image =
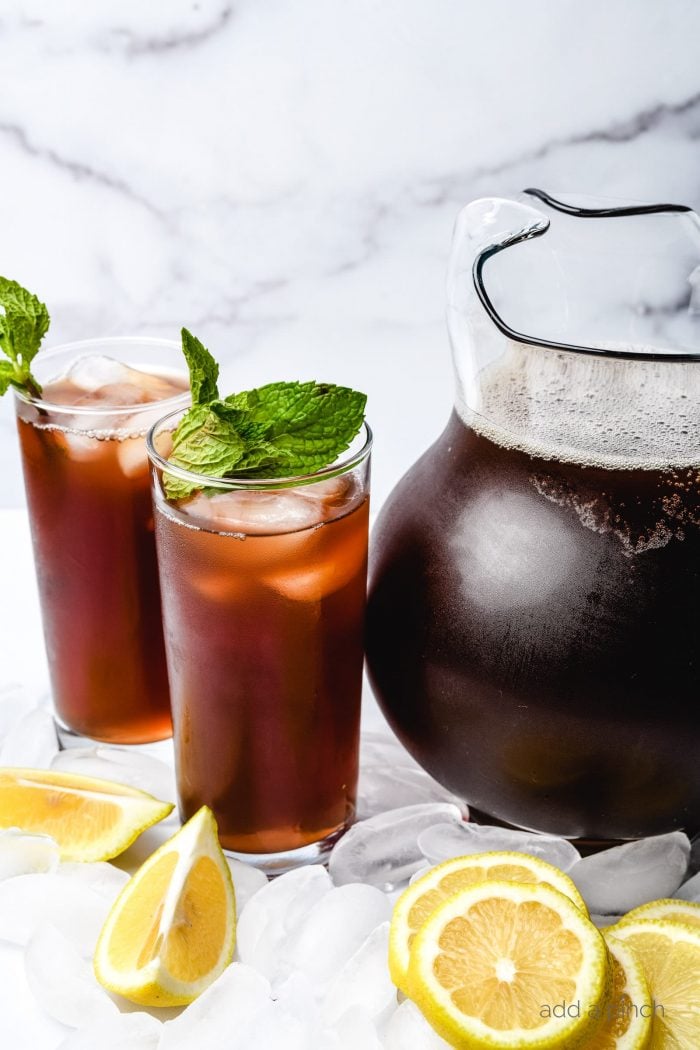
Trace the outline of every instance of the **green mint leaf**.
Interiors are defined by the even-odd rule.
[[[15,369],[12,362],[4,360],[0,360],[0,396],[2,396],[13,383],[15,376]]]
[[[217,385],[219,367],[214,358],[201,342],[184,327],[181,332],[183,352],[189,368],[191,393],[193,405],[205,405],[217,399],[219,395]]]
[[[268,441],[276,451],[278,469],[283,466],[291,473],[312,473],[331,463],[349,446],[362,425],[367,395],[345,387],[309,382],[305,383],[276,383],[239,395],[240,399],[246,398],[252,419],[267,420],[269,428]],[[246,473],[265,477],[257,463],[246,463]]]
[[[198,339],[183,327],[182,332],[183,351],[189,367],[193,405],[182,417],[173,435],[173,444],[169,462],[193,473],[218,478],[271,478],[313,473],[333,462],[352,442],[363,422],[366,396],[349,388],[313,382],[279,382],[219,399],[217,384],[219,369],[213,357]],[[169,499],[181,499],[206,486],[178,478],[165,469],[162,483]]]
[[[208,405],[196,405],[186,413],[174,434],[172,451],[169,461],[187,470],[212,476],[225,476],[234,472],[245,455],[246,442],[231,422],[220,417]],[[164,479],[166,493],[169,498],[180,499],[197,490],[200,486],[166,473]]]
[[[30,365],[38,350],[49,326],[50,320],[46,306],[34,295],[12,280],[0,276],[0,348],[12,364],[12,376],[8,378],[7,367],[3,368],[0,384],[0,393],[4,393],[10,384],[34,397],[40,395],[41,387],[32,375]]]

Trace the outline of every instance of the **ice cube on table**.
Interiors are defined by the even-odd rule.
[[[451,1050],[450,1045],[437,1034],[414,1003],[406,999],[397,1009],[389,1021],[385,1032],[383,1042],[384,1050]]]
[[[292,871],[279,877],[260,889],[240,912],[237,928],[237,953],[242,962],[250,965],[266,976],[271,978],[278,974],[280,964],[279,956],[283,945],[289,940],[293,940],[299,928],[304,924],[314,907],[333,887],[326,869],[319,865],[313,865]]]
[[[297,969],[302,970],[320,988],[333,980],[376,927],[390,918],[391,907],[386,895],[373,886],[356,883],[335,888],[321,898],[296,928],[294,933],[279,946],[279,972],[285,974]]]
[[[174,770],[164,762],[146,753],[130,749],[98,745],[93,747],[70,748],[56,754],[51,761],[51,768],[58,771],[105,779],[144,791],[163,801],[176,801],[176,791]]]
[[[383,1050],[383,1045],[379,1037],[376,1026],[366,1011],[360,1006],[350,1006],[336,1022],[332,1028],[326,1030],[325,1034],[326,1038],[321,1044],[320,1050]]]
[[[611,848],[582,859],[569,870],[568,874],[580,891],[590,911],[599,914],[622,914],[642,904],[656,899],[672,897],[681,884],[688,868],[690,844],[687,836],[680,831],[642,839]]]
[[[27,715],[34,711],[38,706],[42,706],[40,698],[15,682],[0,686],[0,742],[4,741],[10,731]]]
[[[682,884],[673,895],[677,899],[700,903],[700,873],[696,873],[694,876]]]
[[[40,1007],[53,1018],[70,1027],[80,1027],[113,1015],[119,1012],[115,1003],[100,985],[94,975],[91,961],[83,957],[72,943],[52,923],[46,923],[35,932],[25,949],[25,971],[28,983]]]
[[[47,835],[25,833],[18,828],[0,830],[0,881],[24,874],[53,872],[59,863],[59,849],[57,843]]]
[[[256,1045],[248,1037],[256,1020],[271,1003],[271,992],[269,982],[253,968],[234,961],[191,1005],[187,1006],[180,1016],[163,1024],[158,1050],[249,1050]]]
[[[397,991],[389,975],[388,966],[389,923],[385,922],[374,929],[342,968],[326,991],[323,1006],[323,1015],[325,1023],[333,1025],[338,1020],[349,1006],[360,1006],[377,1025],[381,1025],[397,1006]]]
[[[458,826],[462,820],[460,809],[451,803],[432,803],[407,806],[384,812],[354,825],[339,841],[331,852],[329,863],[329,871],[335,884],[340,885],[351,882],[363,882],[391,891],[424,864],[424,857],[418,845],[419,835],[428,828],[441,822]]]
[[[363,765],[361,760],[358,790],[358,820],[362,821],[383,812],[409,805],[443,802],[449,802],[459,807],[464,817],[469,814],[465,804],[422,770],[410,766],[390,767],[375,765]]]
[[[56,1050],[158,1050],[162,1027],[161,1023],[148,1014],[140,1011],[132,1013],[118,1013],[109,1017],[102,1017],[98,1022],[93,1022],[70,1034]]]
[[[39,706],[23,715],[6,733],[0,740],[0,766],[16,766],[28,768],[47,768],[58,751],[59,746],[53,714],[48,707]]]
[[[73,879],[63,877],[56,872],[49,874],[32,874],[20,875],[0,882],[0,940],[25,946],[37,930],[48,922],[52,923],[76,948],[85,958],[91,955],[112,904],[112,899]]]
[[[268,883],[267,875],[251,865],[234,858],[226,857],[233,881],[237,912],[239,916],[249,900]]]
[[[590,921],[599,929],[604,929],[616,924],[622,916],[620,915],[606,915],[594,913],[590,913]]]
[[[559,837],[473,823],[463,823],[458,826],[440,825],[425,830],[419,837],[419,845],[422,853],[431,864],[437,864],[456,857],[491,851],[512,851],[524,853],[545,860],[566,872],[581,859],[577,849],[568,841]]]
[[[89,863],[71,862],[64,862],[59,865],[54,874],[60,879],[69,880],[73,885],[86,887],[98,894],[112,904],[131,877],[125,872],[109,862],[93,862]]]
[[[319,523],[318,508],[313,501],[293,490],[254,491],[235,490],[208,496],[200,493],[190,500],[179,505],[179,510],[205,526],[209,525],[221,530],[244,535],[275,535],[307,529]]]

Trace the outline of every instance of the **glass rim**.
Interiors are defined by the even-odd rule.
[[[168,398],[132,405],[113,405],[89,404],[77,405],[57,404],[40,396],[36,397],[13,388],[14,396],[25,403],[50,412],[55,415],[63,415],[104,418],[122,415],[134,416],[153,411],[155,406],[181,405],[191,397],[189,387],[186,391]],[[41,363],[69,351],[78,351],[97,346],[140,346],[181,351],[181,344],[176,341],[159,337],[137,336],[117,336],[91,337],[87,339],[77,340],[40,350],[34,360]]]
[[[225,477],[201,474],[173,464],[159,453],[154,444],[155,432],[162,430],[165,424],[182,410],[176,409],[156,421],[146,435],[146,449],[152,465],[182,480],[196,484],[198,488],[218,488],[222,491],[239,489],[250,490],[264,490],[309,484],[345,473],[362,463],[370,454],[373,443],[373,433],[368,423],[364,420],[360,429],[343,456],[329,465],[310,473],[269,478]],[[358,439],[362,440],[361,448],[351,451]]]

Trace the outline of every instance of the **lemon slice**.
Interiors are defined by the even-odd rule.
[[[697,1050],[700,1046],[700,931],[696,927],[662,919],[641,919],[617,924],[610,932],[633,950],[641,965],[652,997],[654,1050]]]
[[[0,828],[16,827],[26,832],[48,835],[57,842],[62,860],[90,862],[107,860],[120,854],[145,830],[166,817],[174,808],[172,804],[161,802],[145,792],[110,781],[54,771],[18,768],[0,768]]]
[[[575,1047],[600,1023],[595,1014],[608,996],[611,977],[607,949],[601,934],[570,899],[548,885],[490,881],[464,889],[439,906],[422,926],[411,947],[408,980],[409,993],[434,1029],[454,1046],[506,1050],[549,1050],[556,1047]]]
[[[677,899],[660,899],[640,906],[627,913],[618,921],[617,926],[622,925],[642,919],[663,919],[668,922],[679,922],[686,925],[694,926],[700,929],[700,904]]]
[[[426,920],[438,906],[461,889],[491,879],[510,882],[539,883],[550,885],[568,897],[587,915],[586,905],[574,883],[556,867],[540,859],[522,853],[505,851],[494,851],[451,859],[437,866],[407,888],[396,902],[392,917],[389,948],[389,970],[393,981],[406,995],[410,947],[416,934]]]
[[[113,907],[98,940],[94,962],[95,975],[105,988],[141,1005],[152,1006],[184,1005],[194,1000],[231,962],[235,943],[235,896],[229,868],[218,841],[216,823],[210,808],[202,807],[181,829],[151,855],[122,890]]]
[[[600,1020],[600,1026],[593,1035],[580,1046],[580,1050],[647,1050],[651,1043],[653,1014],[650,993],[640,964],[630,948],[607,933],[604,936],[608,947],[612,969],[612,986],[610,996],[595,1014]]]

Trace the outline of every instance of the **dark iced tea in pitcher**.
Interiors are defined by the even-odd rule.
[[[385,508],[377,530],[370,603],[369,656],[373,682],[393,724],[425,767],[478,810],[519,825],[570,836],[610,839],[700,825],[697,698],[700,693],[700,469],[685,462],[658,467],[561,461],[543,449],[515,448],[507,436],[468,427],[455,415],[441,439],[416,465]]]

